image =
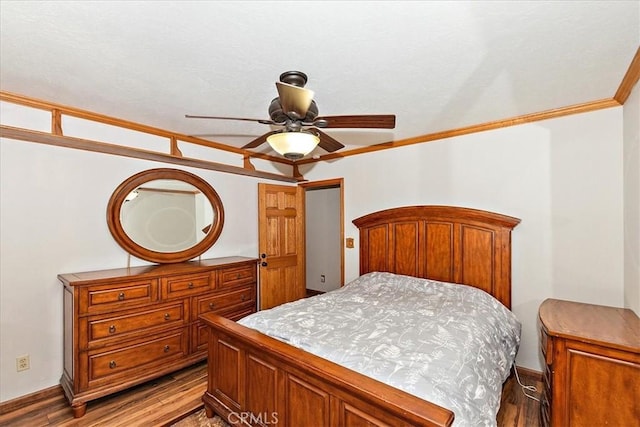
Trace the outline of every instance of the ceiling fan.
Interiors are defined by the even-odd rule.
[[[250,121],[283,128],[279,130],[273,130],[260,136],[242,147],[246,149],[256,148],[267,141],[274,150],[288,159],[297,160],[309,153],[318,145],[328,152],[333,152],[345,147],[344,145],[319,129],[334,128],[368,128],[391,129],[395,128],[395,115],[356,115],[326,116],[318,117],[319,111],[314,99],[314,92],[304,87],[307,82],[307,75],[299,71],[288,71],[281,74],[276,86],[279,96],[271,101],[268,110],[270,119],[260,119],[229,117],[193,115],[184,115],[188,118],[232,120]]]

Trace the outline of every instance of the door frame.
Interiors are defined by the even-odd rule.
[[[344,263],[345,247],[344,224],[344,178],[334,178],[325,180],[301,183],[297,184],[303,189],[305,195],[307,190],[313,190],[337,188],[340,190],[339,214],[340,218],[340,287],[344,286]],[[307,259],[306,258],[306,252],[305,250],[303,262],[306,270]],[[304,215],[305,231],[306,229],[306,208],[305,208]],[[305,274],[305,288],[306,286],[306,272]]]

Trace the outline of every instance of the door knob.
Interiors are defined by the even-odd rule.
[[[265,263],[264,260],[261,264],[262,267],[266,267],[268,265],[266,261]]]

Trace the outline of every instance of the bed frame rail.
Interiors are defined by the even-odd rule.
[[[446,409],[272,338],[212,313],[199,316],[209,329],[208,389],[203,398],[207,415],[212,418],[214,412],[220,415],[232,425],[290,426],[294,427],[305,426],[312,422],[314,426],[451,426],[455,415]]]

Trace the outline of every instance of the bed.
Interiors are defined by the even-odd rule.
[[[301,426],[356,426],[389,425],[444,426],[455,425],[478,425],[495,423],[495,416],[488,407],[495,407],[500,388],[514,359],[519,341],[519,324],[509,311],[511,303],[511,231],[520,222],[516,218],[475,209],[445,206],[410,206],[379,211],[353,220],[360,232],[360,277],[336,291],[277,307],[249,317],[237,323],[209,313],[200,317],[209,327],[208,386],[203,398],[207,415],[217,413],[233,424]],[[505,350],[479,354],[469,343],[475,335],[496,335],[486,331],[497,324],[511,330],[510,338],[498,337]],[[432,309],[424,305],[427,300],[435,300],[437,305],[451,308],[465,301],[466,314],[447,312],[445,323],[464,333],[456,340],[450,330],[427,321]],[[424,370],[450,360],[459,377],[449,377],[434,370],[435,376],[422,376]],[[492,326],[471,326],[459,322],[464,316],[477,319],[491,318]],[[431,339],[436,346],[420,353],[412,353],[409,344],[417,342],[419,347]],[[470,396],[485,402],[474,413],[466,399]],[[452,390],[442,386],[448,382],[468,397],[450,396]],[[473,374],[463,371],[463,365],[481,365]],[[363,305],[374,306],[374,311],[356,316]],[[364,337],[368,338],[363,347],[352,346]],[[467,359],[464,363],[454,360],[456,353]],[[288,327],[284,319],[294,320],[295,327]],[[489,414],[489,419],[478,418],[477,412]],[[426,317],[411,320],[414,312]],[[354,323],[366,329],[352,329]],[[448,346],[453,353],[444,353]]]

